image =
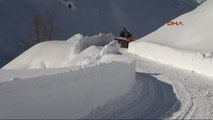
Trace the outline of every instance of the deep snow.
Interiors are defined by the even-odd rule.
[[[212,19],[213,21],[213,10],[212,5],[213,7],[213,1],[209,0],[204,3],[196,9],[179,17],[178,17],[171,21],[176,21],[180,22],[180,21],[185,25],[181,26],[169,26],[166,24],[156,31],[149,35],[148,35],[141,40],[139,41],[143,41],[160,44],[161,45],[183,50],[204,51],[209,52],[213,52],[213,48],[212,46],[213,42],[212,40],[213,36],[211,31],[213,26]]]
[[[123,68],[124,63],[116,64],[111,64],[91,68],[78,71],[69,71],[63,70],[57,74],[25,79],[24,80],[18,79],[11,82],[3,82],[0,87],[1,91],[0,90],[1,95],[6,97],[0,99],[3,107],[4,105],[4,111],[0,113],[5,117],[26,118],[36,117],[38,115],[43,117],[41,118],[72,118],[74,117],[69,115],[76,115],[77,118],[103,118],[107,119],[114,118],[121,118],[125,119],[129,118],[134,119],[141,119],[150,118],[154,119],[158,118],[187,119],[211,119],[212,117],[213,86],[212,82],[212,78],[201,75],[190,71],[184,70],[161,64],[127,53],[126,50],[121,50],[122,54],[128,57],[134,58],[136,61],[136,71],[137,71],[135,84],[124,95],[117,97],[118,96],[108,97],[114,99],[109,101],[97,99],[101,95],[96,96],[93,91],[104,92],[102,95],[106,94],[106,91],[111,91],[111,85],[106,85],[107,83],[115,85],[116,91],[118,86],[123,87],[124,80],[118,81],[117,78],[113,81],[107,77],[113,75],[116,77],[122,77],[119,75],[130,69],[128,64],[126,64],[128,68],[120,70],[120,68]],[[84,78],[87,80],[79,79],[74,81],[63,78],[76,78]],[[83,107],[73,104],[69,104],[72,103],[82,103]],[[16,99],[11,99],[8,101],[7,97],[16,97]],[[98,74],[92,77],[91,71]],[[43,102],[47,100],[52,101],[45,104]],[[26,70],[30,73],[35,73],[32,70]],[[70,99],[71,93],[79,93],[73,95]],[[2,71],[6,71],[3,68],[0,72],[2,76]],[[95,79],[100,75],[101,75],[99,80]],[[89,102],[96,104],[84,104]],[[56,109],[50,107],[52,106],[58,107]],[[77,90],[70,91],[70,89],[75,89],[79,89]],[[80,91],[86,90],[85,94]],[[117,71],[112,71],[111,67],[116,70]],[[81,107],[81,109],[75,109],[74,106],[78,108]],[[103,82],[107,75],[106,82]],[[26,97],[27,101],[22,102]],[[127,76],[131,76],[129,71]],[[12,106],[8,104],[13,102]],[[83,98],[75,100],[75,98],[79,98]],[[72,110],[72,114],[68,112]],[[114,92],[109,92],[109,95]],[[116,95],[121,95],[120,92]],[[127,90],[128,86],[124,88]],[[47,72],[50,69],[46,69]],[[61,103],[67,103],[65,104],[59,104]],[[75,111],[79,111],[76,114]],[[83,71],[85,74],[82,75]],[[120,71],[121,73],[116,73]],[[78,87],[83,85],[83,87]],[[32,107],[33,109],[29,111]]]
[[[132,61],[128,58],[125,58],[125,56],[122,56],[120,52],[119,53],[120,45],[117,41],[114,41],[114,36],[111,34],[101,34],[89,37],[88,36],[84,37],[80,34],[76,34],[76,35],[66,41],[51,41],[40,43],[34,46],[3,67],[3,69],[37,69],[52,68],[73,67],[82,67],[95,66],[101,64],[108,63],[114,61],[125,62]],[[107,58],[111,58],[109,59],[107,61]]]
[[[41,43],[36,45],[12,61],[2,69],[0,69],[0,118],[21,118],[19,119],[28,118],[71,118],[76,119],[85,116],[95,109],[129,92],[135,82],[135,64],[134,60],[127,56],[122,55],[120,51],[120,46],[117,41],[112,40],[114,39],[113,34],[101,34],[89,37],[88,36],[84,37],[79,33],[66,41],[53,41]]]
[[[140,57],[136,57],[137,68],[137,72],[139,71],[146,74],[150,74],[153,77],[159,81],[172,85],[173,89],[174,94],[175,93],[178,100],[173,104],[168,113],[169,117],[168,115],[166,118],[173,119],[212,119],[213,107],[213,78],[201,74],[197,74],[196,72],[188,70],[185,70],[170,66],[171,65],[160,64],[157,62],[146,59]],[[165,99],[174,98],[174,97],[170,97]]]
[[[165,64],[172,65],[178,67],[195,71],[206,75],[213,76],[213,61],[212,63],[213,57],[212,41],[213,37],[212,32],[213,25],[211,21],[213,18],[213,11],[212,7],[213,5],[213,1],[209,0],[204,3],[196,9],[189,13],[183,15],[173,20],[174,21],[182,21],[184,25],[182,26],[169,26],[165,25],[156,31],[130,44],[129,51],[134,54],[160,62]]]
[[[126,49],[121,49],[119,44],[115,41],[113,41],[114,37],[112,34],[101,34],[89,37],[77,34],[66,41],[54,41],[41,43],[33,47],[12,61],[2,69],[0,69],[0,118],[51,118],[73,118],[78,119],[82,118],[97,119],[146,119],[154,119],[158,118],[173,119],[209,119],[213,118],[213,89],[212,76],[212,52],[208,46],[211,42],[208,38],[211,38],[210,31],[206,29],[202,31],[195,26],[185,25],[176,29],[166,26],[164,26],[157,31],[137,41],[130,44],[129,54]],[[177,18],[190,23],[190,18],[202,17],[206,24],[213,25],[204,19],[211,8],[213,2],[209,0],[198,8],[191,12]],[[190,34],[198,32],[197,37],[191,37],[190,41],[183,41],[190,36],[185,35],[180,31],[184,31]],[[194,46],[194,40],[198,40],[201,46],[200,48]],[[172,35],[168,29],[174,29],[178,34]],[[202,27],[199,22],[195,21],[200,28]],[[168,40],[180,40],[176,42],[171,42]],[[173,66],[177,66],[188,70],[176,68]],[[167,40],[165,34],[169,35]],[[168,65],[159,64],[159,62],[163,63]],[[208,77],[202,74],[210,75]],[[162,39],[158,35],[162,35]]]
[[[18,70],[0,70],[1,81],[0,84],[0,118],[17,118],[21,119],[26,118],[49,118],[53,119],[60,118],[70,118],[75,119],[80,118],[90,113],[94,109],[116,99],[116,98],[126,94],[130,89],[133,85],[135,81],[135,63],[123,63],[114,62],[106,64],[87,68],[86,69],[72,70],[72,68],[66,69],[58,69],[57,72],[49,69],[45,70],[40,70],[40,73],[36,73],[37,77],[35,77],[35,70],[24,70],[26,71]],[[9,81],[5,80],[9,73],[11,76],[11,72],[19,72],[12,76],[16,78]],[[27,78],[23,79],[22,77],[26,77],[27,74]]]
[[[158,63],[154,61],[136,56],[132,54],[126,54],[126,55],[136,59],[136,69],[137,73],[136,80],[136,84],[129,93],[101,107],[96,109],[91,113],[84,118],[90,118],[107,119],[111,118],[124,119],[160,119],[158,118],[165,119],[212,119],[212,109],[213,99],[212,92],[213,88],[212,77],[203,76],[203,75],[195,73],[191,71],[181,69]]]

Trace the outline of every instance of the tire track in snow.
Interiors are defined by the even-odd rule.
[[[178,101],[171,85],[160,81],[156,79],[156,78],[149,74],[138,72],[136,76],[137,79],[135,84],[131,91],[127,94],[123,96],[119,97],[119,98],[93,110],[90,114],[83,118],[96,119],[114,119],[112,118],[119,119],[137,119],[148,118],[150,119],[155,118],[159,118],[163,115],[165,114],[170,115],[166,112]],[[178,110],[178,105],[177,103],[176,110]]]
[[[177,94],[179,94],[177,95],[181,97],[179,98],[182,104],[182,106],[180,107],[182,107],[179,112],[178,116],[173,116],[172,119],[182,119],[187,118],[185,119],[190,119],[191,115],[193,114],[195,109],[196,109],[196,104],[194,104],[195,102],[193,99],[192,93],[189,92],[180,82],[176,81],[177,82],[173,84],[176,89],[179,89]]]
[[[189,78],[192,79],[185,82],[184,81],[184,86],[188,87],[190,92],[193,96],[193,101],[196,103],[194,108],[192,114],[190,114],[185,118],[191,118],[191,119],[195,118],[204,119],[202,118],[208,119],[212,119],[213,112],[212,105],[213,105],[211,92],[213,87],[208,85],[212,85],[213,85],[212,83],[209,84],[209,81],[202,82],[204,81],[202,80],[200,80],[198,81],[193,78]],[[202,77],[194,73],[194,75],[192,76],[198,77]]]
[[[162,116],[161,118],[181,119],[187,118],[188,120],[194,112],[195,108],[196,110],[196,105],[194,99],[193,101],[193,96],[190,92],[183,84],[178,81],[174,79],[172,79],[164,75],[160,75],[155,77],[159,79],[158,80],[168,83],[170,83],[173,87],[174,91],[178,98],[178,100],[171,107],[167,112],[167,113]],[[139,57],[136,57],[138,69],[145,69],[139,67],[146,67],[144,66],[147,61],[143,61],[143,59]],[[164,69],[160,69],[161,72],[165,70]],[[178,111],[176,110],[179,109]]]
[[[178,99],[180,102],[180,108],[177,112],[173,112],[173,107],[167,112],[169,112],[173,113],[171,117],[164,117],[162,118],[183,119],[212,119],[213,117],[213,86],[212,78],[204,75],[193,72],[194,71],[185,70],[170,66],[161,64],[144,58],[136,57],[135,56],[138,69],[142,69],[140,70],[143,71],[147,73],[159,73],[162,75],[156,76],[160,81],[163,81],[171,83],[174,88],[174,90],[177,95]],[[174,107],[176,106],[175,104]]]
[[[87,116],[84,118],[93,118],[106,119],[113,118],[128,119],[161,118],[183,119],[202,118],[207,118],[211,119],[213,114],[213,92],[213,85],[211,82],[207,82],[208,79],[193,72],[187,71],[161,64],[138,57],[136,57],[137,69],[137,80],[135,85],[131,91],[127,94],[105,105],[94,110]],[[159,74],[151,74],[153,73],[161,73]],[[204,79],[204,81],[201,80]]]

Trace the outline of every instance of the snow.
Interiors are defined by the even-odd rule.
[[[58,73],[53,73],[35,77],[21,78],[16,78],[11,81],[5,82],[0,82],[0,94],[1,98],[0,105],[0,118],[17,118],[21,119],[26,118],[48,118],[52,119],[61,118],[69,118],[75,119],[80,118],[86,115],[91,111],[96,108],[105,104],[127,93],[133,85],[135,81],[135,66],[134,62],[130,64],[131,63],[117,62],[113,62],[111,63],[97,66],[84,69],[74,70],[57,70]],[[35,70],[27,70],[20,73],[19,70],[13,70],[22,74],[33,75]],[[4,77],[7,74],[11,74],[9,69],[9,71],[3,69],[0,71],[0,75]],[[46,73],[51,72],[47,68]]]
[[[111,34],[101,34],[97,35],[89,37],[90,36],[83,37],[83,35],[77,34],[72,37],[66,41],[51,41],[40,43],[34,46],[3,67],[3,69],[30,69],[51,68],[72,67],[80,66],[84,67],[87,66],[94,66],[97,64],[102,64],[98,61],[106,55],[111,54],[120,54],[119,51],[120,47],[118,42],[114,40],[114,36]],[[102,46],[103,48],[100,47]]]
[[[213,93],[212,94],[213,88],[212,77],[210,77],[200,74],[198,74],[194,72],[189,70],[185,70],[170,66],[171,65],[160,64],[157,62],[146,59],[140,57],[136,57],[137,68],[137,72],[141,72],[144,73],[149,74],[157,80],[167,84],[172,85],[173,89],[174,90],[167,90],[167,92],[171,91],[173,93],[175,93],[175,96],[169,96],[171,97],[164,99],[167,100],[170,98],[175,98],[176,95],[176,101],[171,107],[170,105],[170,109],[167,113],[168,116],[164,116],[163,118],[170,119],[212,119],[213,95],[212,97]],[[165,85],[161,87],[165,88]],[[159,87],[158,90],[162,90]],[[165,94],[168,95],[167,93]]]
[[[93,36],[84,36],[78,33],[66,41],[51,41],[38,44],[34,46],[8,64],[2,69],[0,69],[0,119],[9,119],[13,118],[20,119],[28,119],[32,118],[47,119],[109,119],[213,119],[213,93],[212,72],[213,66],[212,62],[213,58],[213,50],[210,45],[212,37],[211,32],[213,25],[209,20],[213,19],[212,8],[213,2],[209,0],[202,4],[200,7],[193,11],[177,18],[173,21],[182,21],[185,25],[172,27],[166,25],[149,35],[136,41],[131,43],[129,49],[121,49],[117,41],[114,41],[114,35],[110,34],[101,34]],[[66,2],[72,2],[72,6],[76,4],[71,0],[63,0]],[[202,22],[208,24],[203,26]]]
[[[136,82],[134,86],[127,94],[118,98],[114,101],[108,103],[101,107],[99,107],[83,118],[96,119],[145,119],[212,119],[213,92],[212,94],[213,88],[212,77],[208,77],[203,75],[192,72],[192,71],[180,69],[169,65],[161,64],[160,63],[136,56],[133,54],[124,54],[130,56],[136,60],[136,71],[137,73],[136,78]]]
[[[122,46],[117,42],[119,41],[115,41],[111,42],[107,45],[103,47],[103,48],[100,52],[100,57],[101,57],[108,54],[113,54],[111,53],[116,54],[121,54],[119,50],[119,48]]]
[[[192,12],[188,13],[177,18],[172,21],[182,21],[184,25],[182,26],[169,26],[165,25],[156,31],[130,44],[129,51],[130,52],[137,55],[166,64],[172,65],[178,67],[195,71],[199,73],[205,74],[213,77],[213,61],[212,63],[213,58],[212,51],[213,53],[212,45],[212,41],[213,37],[211,32],[213,27],[213,23],[211,22],[213,18],[213,9],[211,6],[213,5],[213,1],[209,0],[204,3]]]
[[[185,25],[179,27],[175,26],[174,27],[165,25],[156,31],[149,35],[143,38],[144,41],[154,43],[179,49],[189,50],[198,51],[203,51],[212,52],[213,50],[212,45],[211,47],[212,41],[212,37],[213,37],[211,32],[213,25],[212,21],[213,19],[213,11],[212,4],[213,6],[213,1],[210,0],[204,3],[196,9],[173,20],[171,21],[180,21]]]
[[[80,34],[77,34],[66,41],[52,41],[40,43],[34,46],[12,61],[2,69],[0,69],[0,118],[17,118],[21,119],[28,118],[47,118],[52,119],[61,118],[78,119],[87,115],[95,109],[128,93],[134,84],[135,82],[135,64],[134,60],[127,56],[121,54],[120,50],[120,46],[118,42],[114,40],[113,34],[101,34],[89,37],[88,36],[84,37]]]
[[[43,76],[55,74],[60,73],[66,72],[74,69],[75,70],[74,68],[51,68],[47,69],[24,69],[20,70],[14,69],[0,69],[0,74],[1,74],[0,78],[0,82],[13,81],[15,79],[25,79],[34,77]]]
[[[40,69],[1,69],[0,72],[1,79],[0,88],[0,94],[1,98],[0,105],[0,118],[38,118],[42,119],[46,118],[53,119],[72,119],[79,119],[83,118],[90,119],[194,119],[212,119],[213,89],[212,78],[198,74],[192,71],[176,68],[169,65],[165,65],[127,53],[127,49],[120,49],[117,55],[117,46],[118,48],[117,42],[113,41],[103,47],[93,46],[88,47],[79,54],[78,58],[85,58],[86,55],[89,55],[89,63],[97,60],[105,64],[95,64],[95,66],[90,66],[90,64],[86,64],[85,67],[75,68],[62,68]],[[100,57],[101,50],[106,51],[104,56]],[[82,38],[80,34],[79,34],[71,38],[78,38]],[[92,52],[96,53],[95,57],[91,57],[88,53],[94,54]],[[130,59],[136,59],[136,67],[134,61]],[[136,76],[135,73],[135,67],[136,69]]]
[[[82,118],[97,119],[108,119],[112,118],[123,119],[155,119],[159,118],[172,119],[199,119],[203,118],[208,119],[212,118],[212,114],[213,89],[212,78],[201,75],[188,70],[184,70],[161,64],[127,53],[127,49],[121,49],[120,51],[122,55],[114,54],[108,54],[100,59],[105,60],[111,63],[75,70],[76,69],[71,68],[37,69],[17,70],[0,69],[0,75],[4,77],[6,75],[12,75],[14,79],[12,81],[2,82],[0,84],[0,93],[1,97],[0,106],[0,118],[51,118],[49,119],[57,118],[78,119]],[[135,66],[134,62],[129,63],[121,62],[110,62],[115,60],[122,61],[121,56],[124,58],[131,58],[136,60],[136,77],[135,74]],[[95,49],[98,47],[92,46],[87,49]],[[24,78],[25,74],[29,77]],[[21,75],[24,77],[15,77]]]

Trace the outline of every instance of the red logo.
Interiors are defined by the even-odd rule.
[[[183,26],[184,25],[183,22],[179,21],[169,21],[168,23],[167,21],[167,26]]]

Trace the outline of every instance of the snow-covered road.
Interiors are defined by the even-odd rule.
[[[145,73],[152,74],[158,74],[153,76],[154,77],[159,80],[163,82],[170,83],[173,87],[178,99],[180,102],[180,106],[178,105],[179,103],[174,104],[173,107],[176,108],[170,111],[174,114],[170,117],[173,118],[184,118],[189,119],[196,118],[196,119],[200,118],[212,119],[213,117],[213,78],[198,74],[193,71],[189,71],[169,66],[163,65],[149,60],[143,59],[145,58],[136,57],[137,62],[137,71],[141,71]]]
[[[81,117],[85,118],[98,119],[139,119],[148,118],[152,119],[157,118],[190,119],[196,118],[197,119],[202,118],[209,119],[213,119],[213,78],[188,70],[179,69],[170,65],[165,65],[143,58],[134,55],[129,53],[125,50],[120,51],[127,57],[135,59],[136,63],[136,80],[135,84],[130,90],[128,89],[124,94],[120,94],[112,99],[105,100],[106,95],[110,95],[118,90],[118,86],[126,89],[125,84],[125,79],[121,77],[119,83],[117,79],[118,75],[124,74],[123,70],[127,68],[117,69],[118,74],[114,72],[116,66],[112,65],[113,67],[105,70],[117,76],[115,80],[107,77],[103,83],[103,76],[110,76],[105,74],[107,72],[101,72],[104,74],[98,74],[97,71],[102,71],[100,67],[96,69],[94,68],[96,74],[102,77],[98,80],[96,75],[89,76],[94,72],[89,72],[88,75],[83,74],[85,78],[81,80],[87,83],[82,84],[75,81],[68,84],[62,84],[66,86],[63,86],[56,84],[52,85],[54,81],[60,80],[60,82],[65,83],[62,81],[71,80],[70,76],[76,76],[76,73],[71,74],[71,73],[66,74],[66,69],[47,70],[52,74],[46,74],[45,71],[39,71],[35,70],[32,75],[36,76],[42,73],[41,77],[28,78],[26,75],[31,72],[26,70],[19,73],[13,72],[9,70],[2,70],[1,75],[5,76],[0,78],[7,81],[11,78],[23,78],[19,74],[25,76],[27,80],[33,80],[36,82],[28,82],[35,86],[32,88],[26,91],[15,90],[14,85],[21,85],[28,88],[27,82],[18,79],[14,81],[0,84],[1,88],[1,104],[3,109],[2,110],[1,115],[11,116],[9,113],[13,110],[12,116],[20,118],[29,116],[30,117],[34,116],[45,117],[60,117],[60,116],[69,118],[76,116],[71,115],[72,111],[79,107],[79,111],[84,110],[84,114],[78,116],[77,118]],[[9,98],[11,94],[5,94],[4,88],[10,88],[8,90],[14,90],[14,94]],[[102,98],[103,96],[104,102],[97,105],[94,100]],[[79,93],[79,89],[87,91],[93,91],[85,96],[84,92]],[[49,79],[52,87],[43,87]],[[49,106],[43,109],[43,105],[46,100]],[[114,91],[112,85],[106,85],[106,81],[114,84]],[[100,94],[95,94],[94,91],[99,93],[101,89],[104,92]],[[42,109],[43,111],[37,115],[33,115]],[[93,82],[89,82],[87,76],[92,80],[96,80]],[[56,98],[52,100],[48,95],[54,96]],[[134,66],[131,70],[134,77]],[[52,109],[55,105],[59,109]],[[105,94],[109,89],[110,94]],[[94,102],[94,107],[89,105]],[[39,98],[39,101],[36,101],[35,97]],[[95,86],[100,86],[97,90]],[[37,81],[41,80],[38,85],[37,83]],[[79,96],[82,96],[79,102]],[[9,72],[11,74],[4,75]],[[34,104],[38,102],[38,106]],[[88,105],[88,109],[84,108]],[[50,114],[42,114],[46,112]],[[105,90],[102,86],[99,85],[105,86]],[[61,99],[65,96],[66,99]],[[76,100],[74,103],[72,99]],[[50,99],[52,102],[48,103]],[[131,78],[127,78],[128,81]],[[66,105],[64,101],[64,100],[66,100]],[[29,105],[34,107],[28,107]],[[51,114],[57,112],[57,114]],[[31,114],[28,113],[29,110]],[[34,87],[38,88],[34,89]],[[10,99],[15,98],[17,99]]]
[[[120,97],[114,101],[112,101],[107,104],[92,111],[86,118],[123,118],[127,119],[146,118],[180,118],[178,119],[184,118],[188,119],[193,118],[204,118],[208,119],[213,118],[213,81],[212,83],[213,78],[194,73],[193,71],[188,71],[169,66],[164,65],[142,58],[135,56],[137,67],[137,71],[136,75],[137,81],[135,85],[130,92],[126,95]]]
[[[108,119],[116,118],[117,119],[126,119],[147,118],[158,118],[162,116],[166,112],[178,101],[173,91],[172,86],[166,83],[160,81],[153,77],[151,76],[153,75],[138,72],[136,75],[137,80],[135,85],[129,93],[125,95],[120,97],[116,100],[109,103],[91,112],[92,113],[85,118],[89,118]]]

